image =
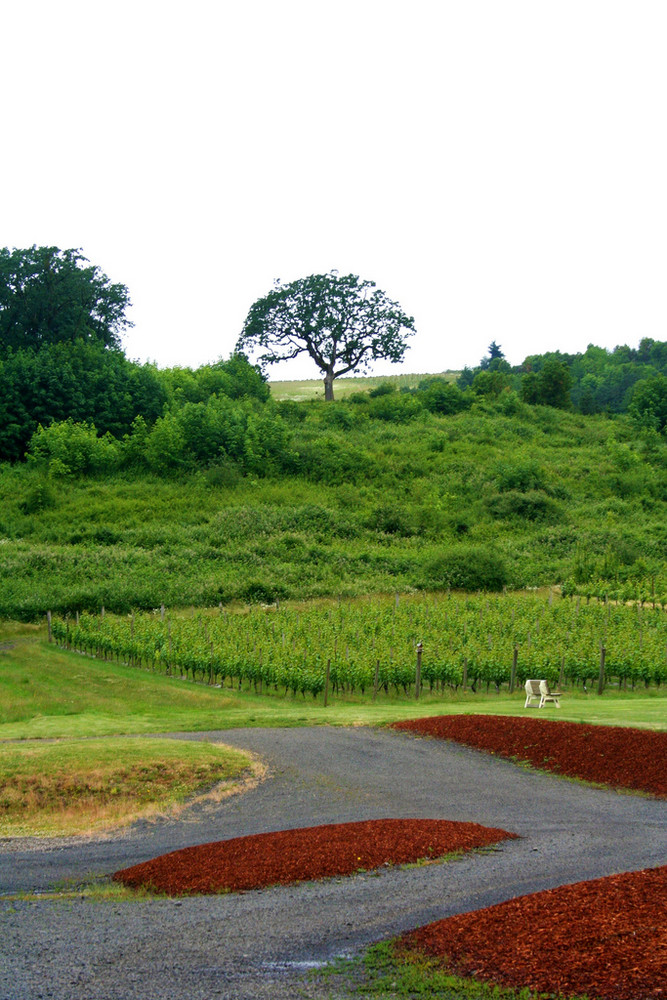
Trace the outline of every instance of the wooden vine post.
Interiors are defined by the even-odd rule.
[[[374,677],[373,702],[375,702],[377,697],[379,681],[379,669],[380,663],[379,659],[376,661]]]
[[[415,695],[416,699],[419,699],[421,687],[421,676],[422,662],[423,644],[418,641],[416,649],[417,654],[416,667],[416,672]]]
[[[52,613],[49,609],[47,612],[47,624],[48,642],[52,644]]]
[[[510,694],[514,692],[516,681],[517,664],[518,656],[518,648],[515,644],[513,652],[513,657],[511,670],[510,683]]]
[[[325,677],[324,696],[324,707],[327,708],[329,685],[330,677],[330,673],[331,659],[328,659],[327,661]]]
[[[604,646],[601,646],[600,653],[600,662],[598,683],[597,694],[602,695],[604,688],[604,676],[605,668],[606,650]]]

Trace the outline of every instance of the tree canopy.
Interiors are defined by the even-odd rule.
[[[307,352],[324,376],[325,399],[333,401],[333,380],[352,371],[366,370],[371,362],[382,359],[397,362],[402,360],[407,348],[406,339],[415,332],[414,319],[406,315],[398,304],[387,297],[373,282],[351,274],[343,276],[332,272],[310,276],[287,284],[277,281],[269,293],[255,302],[248,313],[236,350],[255,354],[262,365],[290,359]]]
[[[79,250],[32,246],[27,249],[0,248],[0,350],[30,348],[38,348],[44,345],[81,340],[100,343],[106,348],[120,348],[120,335],[125,328],[133,325],[124,315],[130,304],[128,289],[123,284],[112,284],[107,276],[95,265],[91,265]]]
[[[638,426],[664,432],[667,428],[667,378],[661,374],[639,381],[635,384],[629,409],[630,414]]]
[[[133,432],[135,419],[140,417],[149,429],[168,410],[175,412],[188,406],[205,405],[218,398],[249,402],[251,413],[253,403],[264,404],[269,398],[269,388],[258,369],[240,355],[192,370],[185,368],[159,370],[151,364],[139,364],[127,359],[121,350],[106,350],[100,343],[77,341],[73,343],[46,344],[36,349],[10,350],[0,361],[0,461],[21,461],[39,424],[46,428],[56,422],[92,423],[101,434],[109,433],[118,439]]]

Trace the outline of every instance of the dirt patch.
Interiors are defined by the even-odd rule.
[[[384,819],[338,824],[332,824],[247,836],[190,847],[166,854],[144,863],[116,872],[112,878],[133,887],[149,887],[173,895],[255,889],[273,885],[352,874],[361,870],[373,870],[385,865],[410,863],[485,846],[517,835],[472,823],[417,819]]]
[[[536,768],[611,786],[642,791],[663,797],[667,796],[667,733],[642,730],[628,727],[595,726],[569,722],[489,715],[452,715],[403,721],[393,724],[393,728],[457,742],[502,756],[528,762]]]
[[[395,947],[400,952],[416,952],[440,959],[453,973],[472,976],[508,986],[564,995],[586,995],[604,1000],[646,1000],[665,997],[667,978],[667,866],[587,881],[519,898],[478,911],[443,919],[402,936]]]

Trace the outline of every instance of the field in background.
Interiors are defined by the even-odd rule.
[[[459,370],[434,374],[408,374],[359,377],[343,377],[334,381],[334,399],[342,399],[356,392],[371,390],[381,384],[388,383],[400,388],[416,388],[423,379],[436,377],[454,383],[460,374]],[[272,395],[276,400],[304,401],[324,398],[323,379],[311,379],[309,380],[269,381]]]

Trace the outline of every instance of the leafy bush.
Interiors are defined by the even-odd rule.
[[[667,379],[663,374],[637,381],[632,392],[629,413],[638,427],[663,432],[667,426]]]
[[[250,364],[243,354],[233,354],[228,360],[209,365],[204,365],[196,369],[177,367],[160,371],[160,378],[167,395],[169,406],[182,405],[186,403],[206,403],[214,396],[223,396],[234,400],[253,398],[265,402],[269,399],[270,390],[265,378],[257,367]]]
[[[489,397],[498,397],[504,392],[509,390],[510,384],[510,380],[508,375],[501,371],[495,371],[483,370],[477,372],[473,379],[471,388],[474,393],[480,396]]]
[[[388,381],[381,383],[377,386],[369,390],[368,394],[370,398],[377,398],[394,394],[396,394],[397,390],[396,384]]]
[[[222,456],[207,468],[205,478],[209,486],[216,487],[235,487],[242,481],[242,472],[238,464],[227,456]]]
[[[456,385],[441,378],[428,379],[420,382],[420,398],[425,408],[431,412],[446,415],[451,415],[463,411],[471,406],[473,398],[471,394],[463,391]]]
[[[56,507],[56,495],[47,479],[43,478],[36,483],[28,492],[24,500],[19,503],[19,509],[24,514],[31,514],[40,513],[45,510]]]
[[[375,419],[398,423],[404,423],[414,419],[423,412],[423,407],[419,397],[396,392],[392,385],[392,391],[375,397],[367,405],[367,411],[370,417]]]
[[[492,517],[500,519],[517,518],[533,521],[554,521],[560,516],[560,508],[547,494],[539,490],[535,490],[528,492],[520,492],[513,489],[493,497],[488,501],[487,506]]]
[[[119,465],[121,456],[121,445],[108,433],[99,438],[94,425],[67,420],[54,423],[45,428],[40,425],[32,437],[29,445],[28,458],[35,463],[45,466],[52,475],[64,477],[74,475],[103,473],[111,471]]]
[[[375,460],[356,444],[330,432],[326,432],[314,439],[301,441],[298,445],[297,469],[313,481],[333,484],[356,482],[375,475],[378,471]]]
[[[288,596],[285,588],[278,584],[258,581],[251,581],[240,591],[240,597],[245,601],[249,603],[262,603],[269,604],[273,603],[277,600],[283,599]]]
[[[384,504],[375,508],[367,519],[366,524],[371,530],[387,534],[395,534],[401,536],[408,537],[414,534],[414,526],[405,508]]]
[[[144,461],[150,470],[160,475],[168,474],[175,471],[183,466],[186,454],[184,434],[174,414],[168,413],[157,421],[145,439]],[[132,448],[132,453],[136,454],[136,449]]]
[[[504,561],[500,555],[492,549],[479,546],[461,546],[442,553],[428,563],[424,568],[424,588],[431,587],[441,589],[448,587],[453,589],[495,591],[501,590],[508,582],[508,574]]]
[[[323,408],[320,418],[321,425],[325,427],[344,430],[349,430],[358,422],[359,414],[348,405],[343,403],[329,402]]]
[[[213,396],[206,402],[187,402],[167,412],[149,431],[135,420],[133,434],[125,439],[125,453],[129,464],[143,463],[152,471],[163,476],[184,469],[192,470],[222,464],[226,468],[226,478],[233,477],[233,462],[245,471],[260,475],[292,468],[295,460],[290,448],[291,430],[271,404],[259,404],[252,400],[235,401],[223,396]]]
[[[504,461],[497,464],[494,471],[494,479],[497,487],[500,492],[510,491],[527,492],[531,490],[537,490],[544,489],[545,483],[545,473],[535,460],[528,461]]]

